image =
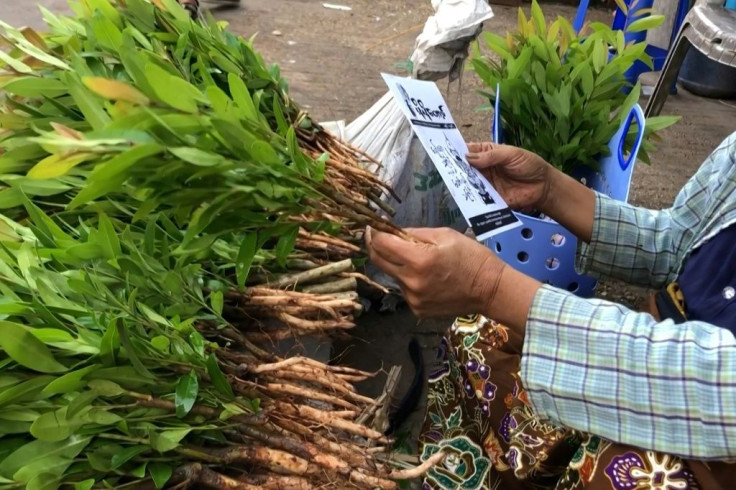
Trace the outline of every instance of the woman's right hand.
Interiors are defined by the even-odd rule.
[[[521,211],[544,210],[550,194],[551,181],[554,175],[554,168],[538,155],[518,147],[488,143],[470,143],[467,158],[468,162],[481,171],[510,207]]]

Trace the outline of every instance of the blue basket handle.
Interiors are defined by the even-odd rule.
[[[639,105],[635,104],[628,116],[623,126],[620,141],[618,147],[618,159],[620,165],[623,171],[630,165],[638,153],[643,142],[645,127],[645,119],[643,111]],[[624,149],[625,141],[632,123],[635,118],[638,128],[635,142],[627,159],[624,156]]]
[[[590,1],[588,0],[581,0],[573,24],[574,31],[579,34],[584,26]],[[614,30],[622,30],[626,27],[627,17],[617,6],[615,13],[614,21],[612,26]],[[624,2],[628,7],[631,3],[631,0],[625,0]]]
[[[589,5],[589,0],[581,0],[573,24],[574,31],[579,34],[583,27],[585,22]]]
[[[492,141],[499,144],[503,143],[503,132],[501,116],[501,95],[500,84],[497,84],[496,89],[496,97],[494,109],[494,113],[493,117],[491,121],[491,133]]]

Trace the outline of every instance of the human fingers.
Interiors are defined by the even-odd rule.
[[[486,151],[492,144],[493,143],[485,142],[471,142],[467,144],[469,153],[480,153]]]
[[[509,165],[523,156],[523,150],[513,146],[491,144],[486,150],[478,153],[469,153],[466,158],[471,165],[479,169],[486,169],[491,167]]]
[[[423,228],[405,228],[404,230],[406,234],[416,239],[420,242],[429,245],[436,245],[441,239],[444,233],[444,229],[440,228]]]

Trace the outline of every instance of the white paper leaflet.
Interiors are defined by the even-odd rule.
[[[440,92],[434,82],[422,81],[383,74],[384,79],[405,115],[410,121],[414,131],[428,153],[464,216],[480,241],[521,225],[520,221],[482,174],[470,165],[465,158],[468,148],[452,117]]]

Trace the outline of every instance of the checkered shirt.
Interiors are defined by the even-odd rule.
[[[533,408],[542,418],[616,442],[693,459],[736,459],[736,340],[729,330],[701,322],[691,321],[677,325],[670,321],[657,322],[652,317],[600,299],[583,299],[549,286],[543,286],[536,295],[528,318],[522,361],[522,380]],[[599,194],[596,198],[595,221],[591,242],[578,249],[578,270],[603,278],[616,278],[630,283],[660,289],[675,280],[690,253],[721,230],[736,222],[736,136],[734,132],[706,161],[680,192],[671,209],[652,211],[621,203]]]

